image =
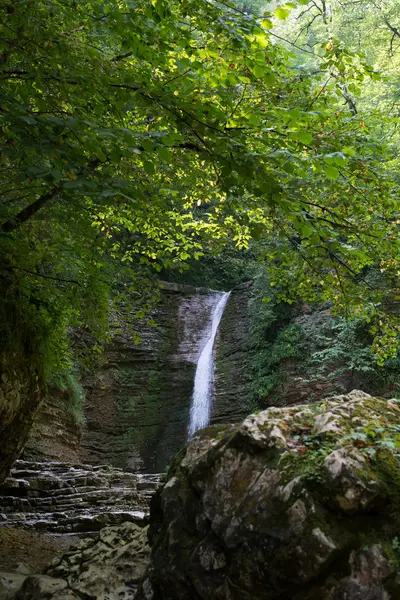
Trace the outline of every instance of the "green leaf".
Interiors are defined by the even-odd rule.
[[[311,132],[307,131],[300,131],[296,132],[293,132],[291,135],[292,138],[304,144],[308,145],[312,142],[313,136]]]
[[[260,65],[255,65],[253,68],[253,72],[256,77],[263,77],[265,73],[265,67]]]
[[[313,229],[307,224],[303,224],[301,227],[301,231],[303,238],[307,238],[311,236],[313,233]]]
[[[141,143],[141,144],[146,152],[153,152],[154,148],[154,143],[151,141],[147,139],[144,139]]]
[[[156,149],[159,156],[162,160],[166,162],[170,162],[171,158],[171,155],[168,149],[164,146],[157,146],[157,149]]]
[[[287,19],[290,15],[290,11],[281,7],[278,7],[274,12],[274,14],[278,19],[283,20]]]
[[[339,172],[337,168],[331,165],[327,165],[324,170],[327,177],[332,180],[337,180],[339,176]]]
[[[78,187],[80,187],[81,183],[78,179],[74,180],[67,181],[63,183],[63,187],[67,189],[74,189]]]
[[[148,161],[144,161],[143,164],[143,168],[146,173],[150,175],[156,174],[155,173],[155,168],[154,164]]]
[[[272,29],[273,27],[273,23],[270,19],[266,18],[261,21],[262,27],[264,27],[266,29]]]
[[[343,153],[351,157],[354,157],[356,154],[356,150],[353,148],[349,146],[344,146],[343,149]]]
[[[107,160],[107,156],[106,155],[101,148],[97,148],[96,153],[97,157],[102,161],[105,162]]]

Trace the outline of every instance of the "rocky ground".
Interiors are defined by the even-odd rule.
[[[0,488],[0,526],[8,526],[29,528],[56,533],[77,533],[97,531],[107,525],[115,525],[128,521],[140,523],[147,520],[149,510],[148,501],[160,481],[160,476],[128,473],[118,469],[105,466],[93,466],[55,462],[36,462],[19,460],[15,464],[9,476]]]
[[[139,584],[145,573],[149,560],[150,550],[147,539],[147,527],[142,527],[133,523],[128,522],[118,527],[107,527],[101,530],[99,536],[95,538],[82,540],[79,546],[66,553],[60,558],[56,558],[50,567],[45,570],[44,574],[27,576],[16,596],[16,600],[41,600],[48,598],[55,600],[79,600],[83,599],[104,600],[133,600]]]
[[[74,546],[78,545],[80,541],[79,537],[75,535],[62,535],[36,531],[31,529],[0,527],[0,571],[4,571],[8,572],[21,570],[26,573],[39,573],[52,562],[55,557],[60,556]]]
[[[0,488],[0,600],[11,600],[15,598],[34,598],[38,600],[53,597],[68,600],[75,598],[106,598],[108,586],[118,591],[118,600],[132,598],[148,561],[147,530],[150,499],[160,482],[160,476],[128,473],[113,468],[56,462],[44,462],[20,460],[16,462],[9,476]]]
[[[176,456],[170,468],[165,486],[154,495],[149,532],[145,521],[125,522],[113,527],[104,527],[81,540],[78,546],[59,556],[40,574],[18,572],[0,574],[0,600],[400,600],[400,401],[372,397],[362,392],[354,391],[312,404],[270,409],[250,416],[238,425],[214,426],[199,432],[188,446]]]

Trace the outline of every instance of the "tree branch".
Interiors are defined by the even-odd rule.
[[[31,217],[37,213],[42,207],[59,194],[61,187],[58,185],[53,187],[53,189],[46,193],[41,195],[37,200],[23,209],[18,214],[7,221],[1,226],[0,231],[4,233],[9,233],[13,231],[25,222]]]

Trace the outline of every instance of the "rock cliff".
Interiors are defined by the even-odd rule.
[[[152,548],[151,563],[140,594],[140,599],[153,600],[200,599],[231,600],[394,600],[400,597],[399,543],[400,509],[400,460],[397,452],[400,416],[399,401],[374,398],[362,392],[354,391],[349,394],[335,397],[313,404],[270,409],[247,418],[239,425],[213,426],[199,433],[173,461],[165,488],[153,501],[150,537]]]
[[[13,356],[7,357],[8,361],[0,355],[0,438],[1,442],[0,463],[0,485],[6,477],[14,461],[20,453],[27,439],[37,410],[44,394],[35,368],[30,364],[28,355],[26,359],[27,363],[21,367],[17,366],[13,369],[5,369],[5,365],[13,360]]]
[[[188,417],[196,363],[201,350],[201,337],[216,301],[216,295],[210,290],[170,285],[163,288],[160,302],[151,314],[157,326],[153,327],[139,324],[142,342],[135,344],[128,326],[129,316],[119,322],[118,331],[105,350],[102,364],[90,381],[86,381],[87,397],[85,410],[86,422],[82,438],[81,460],[93,464],[106,463],[136,471],[153,472],[163,471],[170,457],[184,445],[187,434]]]
[[[77,423],[73,415],[68,409],[68,402],[67,393],[54,388],[49,390],[40,407],[27,441],[24,450],[25,455],[37,459],[57,460],[69,462],[78,462],[80,452],[81,428]]]
[[[252,281],[233,288],[221,321],[215,347],[215,357],[214,398],[211,417],[212,424],[240,421],[249,411],[251,367],[250,355],[251,349],[251,339],[250,335],[251,325],[249,310],[249,302],[251,295]]]
[[[81,429],[76,425],[67,409],[66,395],[59,392],[50,393],[39,411],[25,451],[25,457],[97,464],[108,464],[138,472],[162,472],[172,456],[183,446],[186,440],[191,398],[197,361],[203,346],[203,335],[218,297],[212,290],[168,283],[164,283],[161,292],[161,299],[150,315],[156,326],[151,326],[135,320],[126,312],[120,314],[113,325],[113,334],[100,363],[91,375],[86,377],[82,382],[86,391],[85,422]],[[141,336],[139,343],[134,339],[132,328]],[[232,323],[228,319],[226,330],[227,339]],[[239,303],[234,295],[235,306]]]

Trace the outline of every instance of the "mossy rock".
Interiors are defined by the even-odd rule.
[[[333,397],[318,403],[282,408],[272,408],[247,418],[241,424],[205,429],[172,462],[167,481],[152,513],[151,538],[153,544],[151,565],[140,598],[146,598],[151,588],[155,600],[206,598],[216,599],[289,600],[386,600],[400,598],[399,536],[400,526],[400,434],[400,406],[398,401],[374,398],[362,392],[354,391],[349,394]]]

